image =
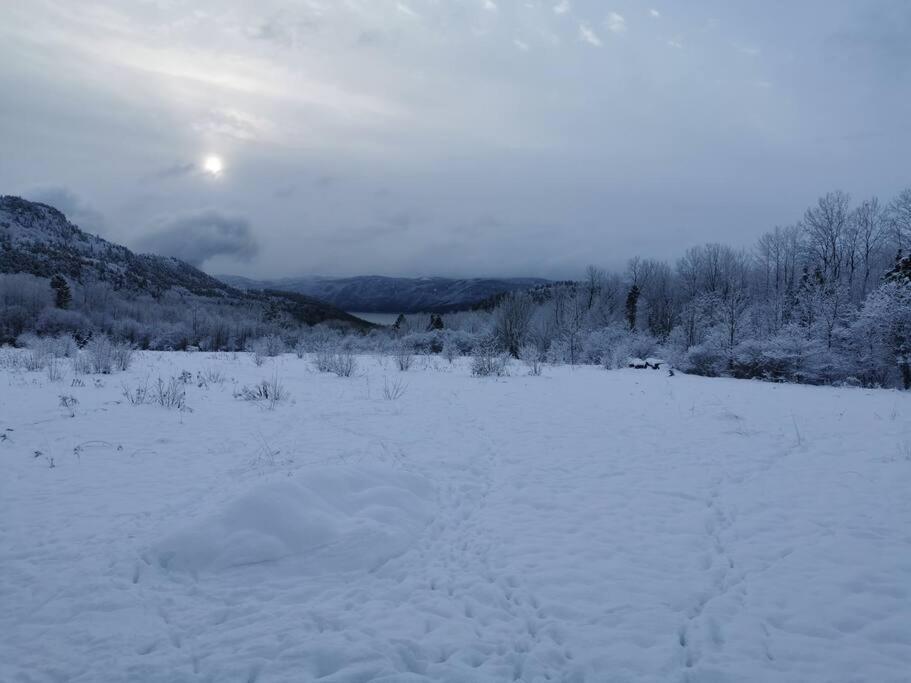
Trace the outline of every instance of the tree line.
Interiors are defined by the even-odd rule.
[[[503,298],[494,314],[494,333],[501,347],[516,357],[528,343],[555,362],[623,364],[627,355],[661,354],[680,368],[692,373],[819,383],[844,382],[873,386],[899,384],[911,389],[911,305],[909,299],[911,224],[911,187],[886,204],[874,197],[854,204],[846,193],[838,191],[823,195],[795,224],[776,228],[762,235],[751,249],[736,249],[718,242],[689,248],[675,263],[637,257],[630,260],[624,272],[616,274],[590,265],[582,281]]]
[[[0,275],[0,343],[15,343],[23,334],[70,335],[82,344],[98,332],[141,349],[249,350],[267,338],[271,347],[315,351],[336,345],[350,351],[440,353],[446,356],[505,354],[532,363],[600,364],[622,368],[631,357],[659,356],[684,372],[781,381],[911,387],[911,187],[887,203],[872,197],[855,203],[842,191],[828,193],[807,209],[798,222],[763,233],[751,249],[737,249],[717,242],[689,248],[675,263],[635,256],[621,273],[590,266],[580,280],[536,286],[527,291],[504,295],[489,309],[433,316],[408,315],[393,328],[361,329],[335,322],[309,327],[282,307],[200,296],[175,288],[159,296],[123,292],[104,282],[77,283],[58,274],[48,279],[25,274]]]

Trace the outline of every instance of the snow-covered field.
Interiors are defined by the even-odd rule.
[[[353,379],[315,373],[309,362],[287,354],[256,368],[250,356],[144,352],[127,373],[50,382],[44,372],[0,370],[0,681],[397,681],[877,681],[911,681],[911,396],[897,392],[788,386],[628,370],[546,368],[544,377],[471,378],[467,366],[430,358],[405,374],[364,356]],[[194,378],[186,387],[188,412],[127,403],[120,389],[186,372]],[[273,407],[234,398],[233,390],[278,374],[292,398]],[[384,377],[408,383],[398,401],[383,398]],[[220,370],[225,381],[196,386],[197,372],[216,378]],[[73,411],[59,405],[61,394],[77,398]]]

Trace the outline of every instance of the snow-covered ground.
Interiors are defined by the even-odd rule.
[[[143,353],[128,372],[52,383],[43,372],[0,370],[0,681],[397,681],[800,681],[911,681],[911,396],[892,391],[820,388],[668,375],[660,371],[547,368],[543,377],[471,378],[467,366],[431,359],[404,373],[362,357],[358,377],[345,379],[314,372],[308,362],[287,354],[256,368],[249,355]],[[177,375],[191,372],[185,412],[125,402],[120,387]],[[279,375],[292,398],[272,409],[232,397],[233,388]],[[408,383],[404,396],[391,402],[383,397],[384,377]],[[197,387],[196,374],[218,370],[227,381]],[[73,415],[58,403],[61,393],[78,398]]]

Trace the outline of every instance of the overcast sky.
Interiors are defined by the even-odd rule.
[[[141,250],[174,253],[210,271],[262,276],[340,274],[577,276],[588,262],[616,267],[635,254],[673,259],[687,246],[711,240],[747,246],[764,230],[796,221],[816,196],[832,188],[886,199],[911,182],[911,3],[904,0],[615,0],[3,0],[0,11],[0,190],[55,204],[84,228]],[[221,173],[206,172],[203,161],[213,154],[224,164]]]

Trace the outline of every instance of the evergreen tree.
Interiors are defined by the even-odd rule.
[[[638,302],[640,295],[640,290],[637,285],[633,285],[630,289],[626,301],[626,316],[628,325],[630,330],[635,330],[637,321],[637,312]]]
[[[54,290],[55,302],[56,307],[62,309],[68,309],[72,301],[72,293],[67,281],[61,274],[55,274],[50,280],[50,287]]]
[[[903,257],[900,250],[895,261],[894,267],[886,274],[884,278],[886,282],[894,282],[911,284],[911,254]]]

